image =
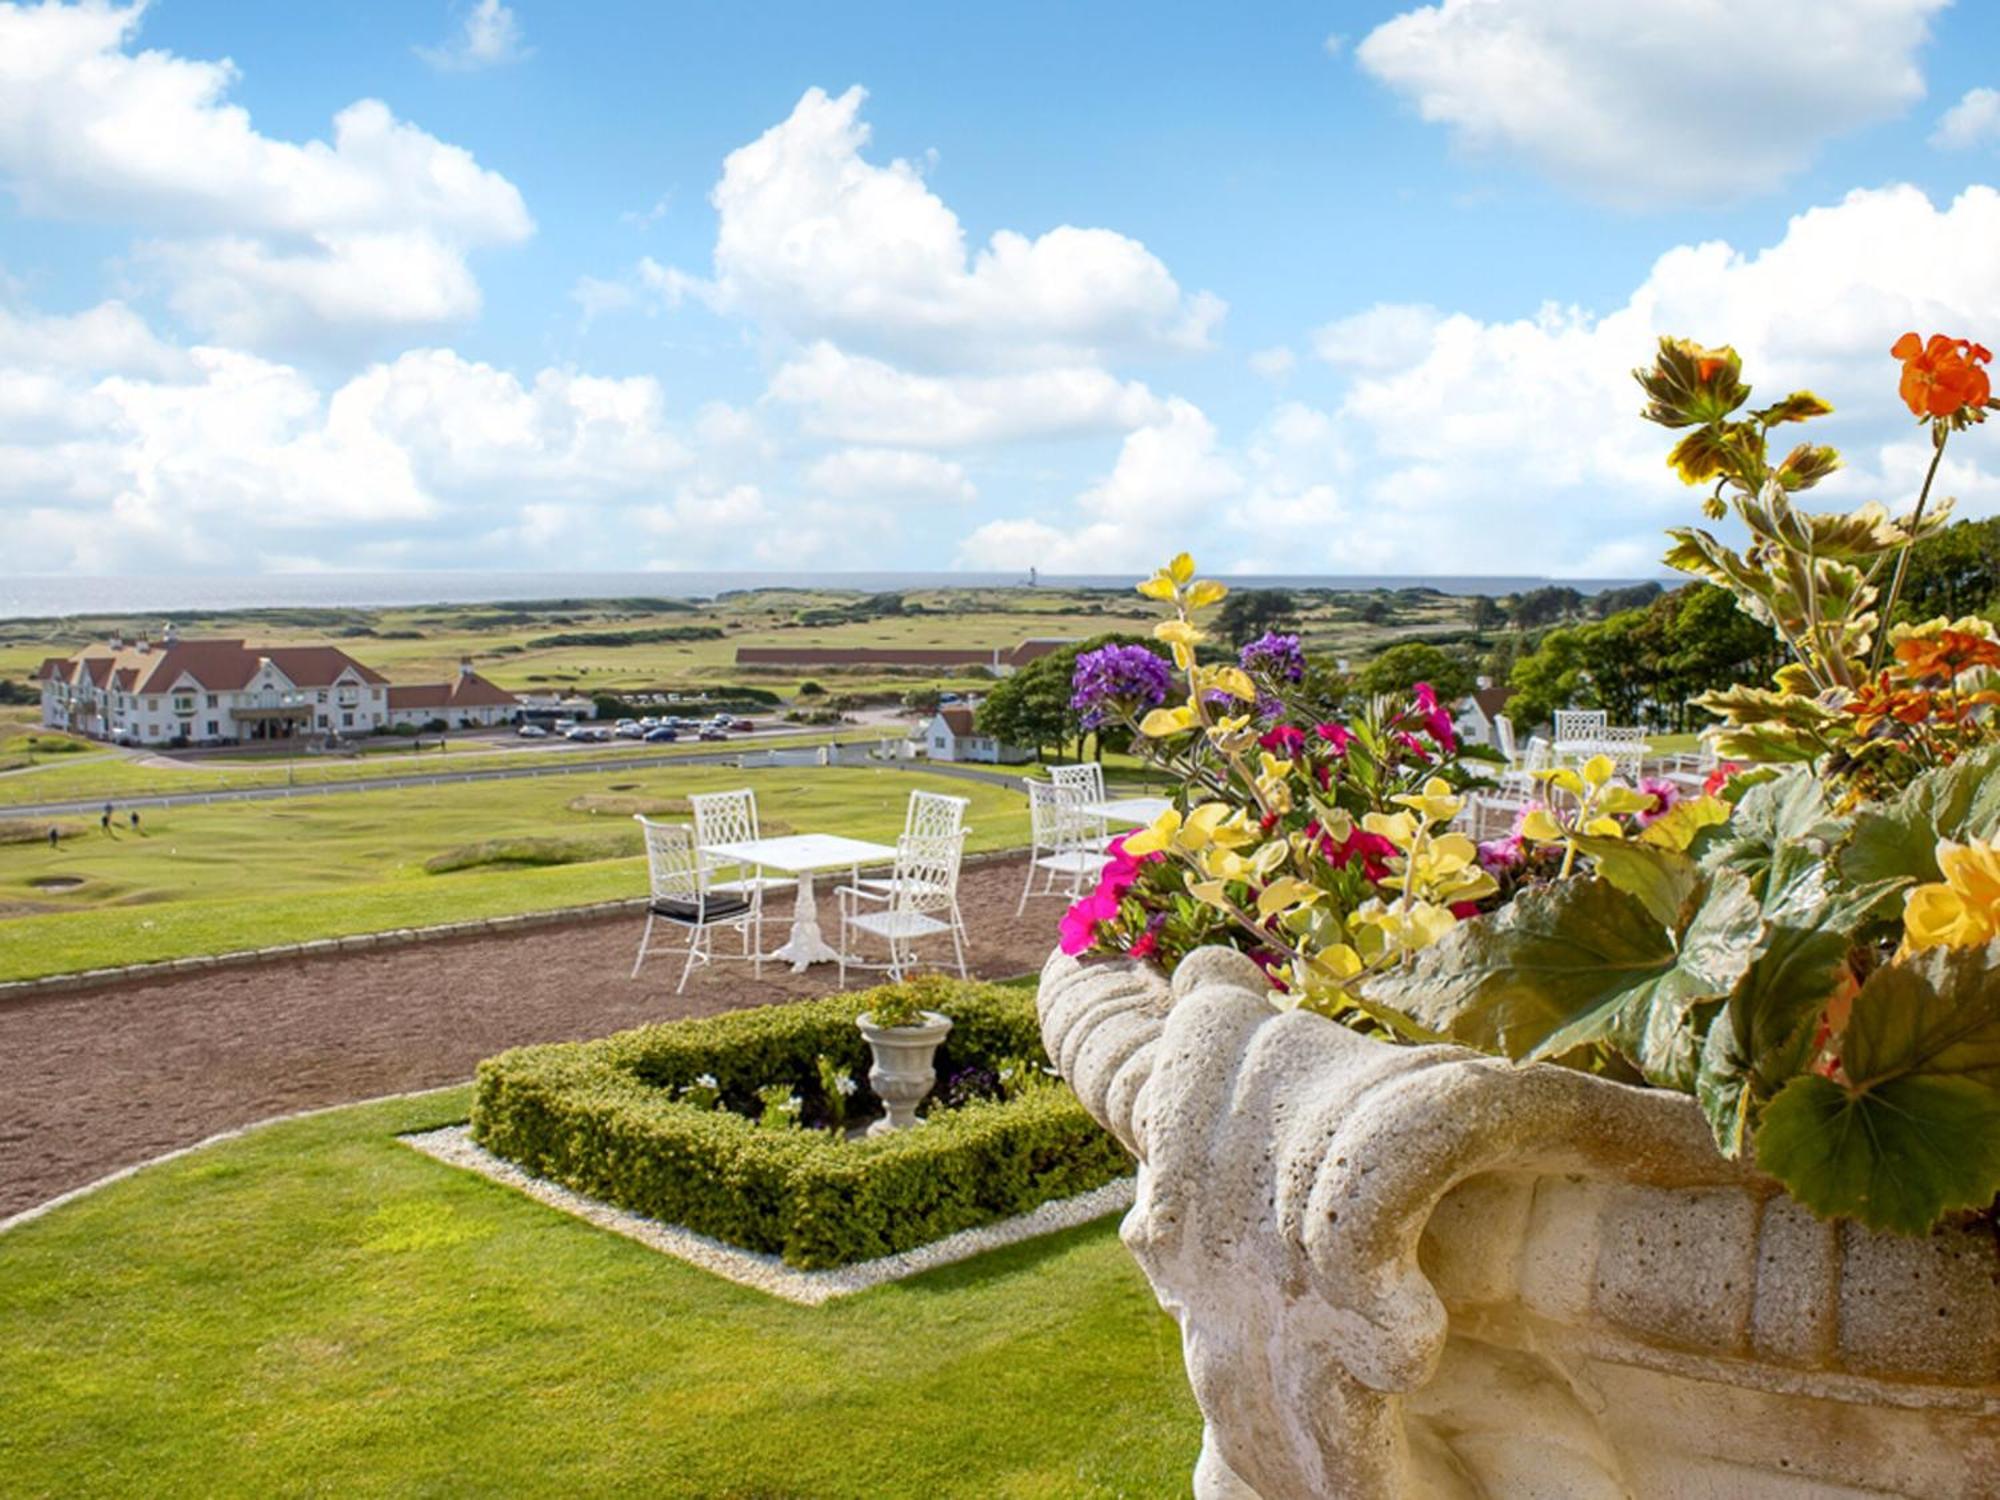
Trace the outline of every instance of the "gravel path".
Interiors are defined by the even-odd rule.
[[[187,976],[96,991],[62,993],[0,1005],[0,1219],[138,1161],[272,1115],[467,1080],[479,1059],[510,1046],[535,1041],[594,1037],[631,1025],[829,993],[838,986],[834,966],[818,965],[801,975],[768,964],[760,983],[741,962],[695,971],[684,994],[674,995],[680,960],[670,952],[656,955],[637,981],[628,977],[643,922],[636,916]],[[997,979],[1037,971],[1053,943],[1061,900],[1038,898],[1019,919],[1013,910],[1025,869],[1018,858],[967,867],[960,886],[975,975]],[[770,923],[789,923],[790,897],[778,896],[767,912],[767,946],[776,946]],[[833,919],[831,895],[821,893],[822,922]],[[849,973],[854,986],[878,976]]]

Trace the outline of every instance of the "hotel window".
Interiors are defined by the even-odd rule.
[[[216,694],[211,693],[206,695],[206,708],[213,709],[218,706],[218,700]]]
[[[349,728],[353,727],[353,716],[352,712],[342,712],[342,726]]]
[[[323,689],[318,691],[317,698],[317,702],[324,705],[328,700],[328,693]]]
[[[206,732],[209,737],[214,738],[220,736],[220,730],[219,721],[215,720],[207,720]]]
[[[147,708],[149,712],[157,712],[159,707],[159,698],[149,698],[147,701]]]

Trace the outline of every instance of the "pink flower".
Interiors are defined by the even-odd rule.
[[[1397,730],[1395,734],[1396,739],[1422,764],[1428,765],[1432,758],[1430,751],[1416,736],[1406,731]]]
[[[1430,684],[1421,682],[1414,685],[1415,706],[1422,717],[1426,731],[1446,755],[1455,753],[1457,745],[1455,728],[1449,711],[1441,706]]]
[[[1646,778],[1639,783],[1638,790],[1655,798],[1652,807],[1637,813],[1638,822],[1643,826],[1650,824],[1671,809],[1680,798],[1680,789],[1676,783],[1660,778]]]
[[[1477,856],[1481,867],[1490,873],[1497,875],[1518,867],[1525,859],[1525,843],[1519,835],[1515,834],[1506,838],[1486,841],[1477,844]]]
[[[1307,830],[1308,836],[1318,835],[1321,854],[1336,868],[1345,869],[1358,858],[1364,877],[1375,882],[1388,874],[1387,859],[1396,852],[1396,846],[1385,837],[1355,828],[1346,841],[1337,843],[1329,836],[1318,832],[1317,824],[1309,824]]]
[[[1353,738],[1351,732],[1338,723],[1328,722],[1315,725],[1314,732],[1322,740],[1329,744],[1336,755],[1345,755]]]
[[[1075,956],[1087,952],[1096,942],[1098,924],[1117,917],[1119,902],[1101,889],[1097,892],[1075,903],[1066,912],[1060,923],[1060,947],[1065,954]]]
[[[1306,742],[1304,733],[1292,725],[1276,725],[1259,738],[1259,744],[1264,750],[1287,757],[1294,757],[1303,752]]]
[[[1149,919],[1145,929],[1138,939],[1134,941],[1128,951],[1131,957],[1143,959],[1152,956],[1159,947],[1159,932],[1164,924],[1165,918],[1164,913],[1157,913]]]

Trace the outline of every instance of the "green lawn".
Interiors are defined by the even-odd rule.
[[[686,821],[686,795],[747,785],[756,789],[764,831],[827,831],[893,843],[913,789],[971,798],[969,849],[1009,848],[1027,841],[1026,800],[1010,789],[986,783],[875,769],[652,767],[629,771],[262,802],[147,810],[138,834],[116,826],[108,837],[89,819],[55,851],[40,842],[0,844],[0,980],[592,903],[644,894],[645,872],[631,811],[649,807],[668,820]],[[486,842],[554,838],[577,862],[551,866],[484,865],[433,874],[425,861]],[[60,893],[35,882],[74,877],[83,883]]]
[[[173,1494],[247,1496],[635,1495],[747,1500],[1164,1496],[1184,1494],[1201,1434],[1174,1331],[1116,1237],[1114,1218],[810,1310],[720,1281],[412,1152],[391,1137],[464,1117],[469,1093],[463,1089],[286,1123],[146,1171],[0,1237],[0,1490],[12,1496]]]
[[[371,743],[359,759],[299,756],[288,763],[283,757],[216,757],[182,767],[145,766],[109,750],[84,755],[52,757],[0,775],[0,814],[6,807],[180,793],[198,793],[292,785],[319,785],[396,776],[460,774],[471,771],[562,765],[564,758],[599,760],[630,754],[671,757],[818,745],[836,740],[857,741],[874,739],[880,732],[868,726],[850,726],[840,731],[803,729],[794,735],[722,743],[693,741],[664,745],[622,740],[568,750],[506,750],[473,741],[448,742],[449,753],[411,751],[407,742]]]

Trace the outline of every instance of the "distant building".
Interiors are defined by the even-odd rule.
[[[1492,685],[1489,679],[1481,678],[1479,687],[1470,695],[1458,703],[1454,715],[1454,726],[1461,742],[1500,749],[1497,722],[1505,713],[1515,691],[1509,687]]]
[[[515,694],[499,688],[475,672],[469,659],[461,661],[457,676],[448,683],[412,685],[391,685],[388,691],[388,727],[421,727],[440,721],[455,729],[489,727],[513,722],[522,715],[522,702]]]
[[[925,755],[932,761],[1001,764],[1019,764],[1034,759],[1035,752],[1031,749],[1009,744],[976,732],[974,711],[961,706],[941,710],[920,726],[916,738],[922,743]]]
[[[736,665],[814,670],[875,667],[931,669],[941,672],[986,671],[997,677],[1007,676],[1036,659],[1075,643],[1073,638],[1029,638],[1012,647],[829,647],[805,645],[738,646],[735,656]]]
[[[394,699],[405,694],[429,695],[444,710],[425,712],[423,722],[442,717],[452,724],[505,722],[515,716],[512,697],[462,666],[457,682],[417,688],[392,687],[384,676],[332,645],[252,646],[239,639],[179,640],[169,625],[159,641],[111,639],[66,658],[48,658],[38,670],[44,726],[94,738],[138,744],[241,743],[319,734],[347,736],[371,734],[403,722]]]

